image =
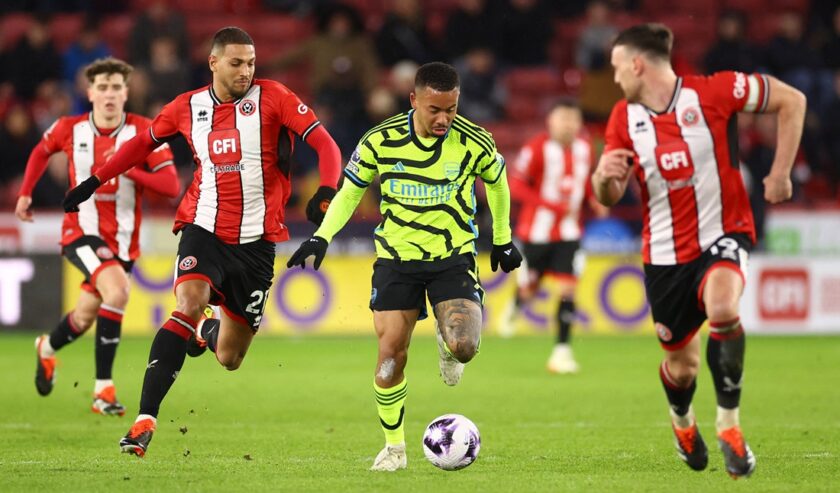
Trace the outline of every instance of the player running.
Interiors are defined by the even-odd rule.
[[[344,183],[315,234],[298,248],[286,265],[304,267],[307,256],[314,255],[314,268],[318,269],[335,234],[346,224],[370,183],[379,175],[382,198],[380,206],[383,219],[373,234],[378,257],[374,265],[370,303],[379,347],[373,390],[386,443],[370,470],[393,471],[407,467],[403,423],[407,387],[404,372],[411,335],[417,320],[427,318],[425,294],[435,311],[441,375],[447,386],[459,383],[465,365],[478,353],[482,323],[483,294],[475,261],[477,229],[474,223],[475,205],[474,187],[476,176],[484,181],[493,218],[492,268],[509,272],[521,264],[521,256],[512,242],[509,220],[509,192],[503,159],[488,132],[457,115],[460,81],[454,67],[438,62],[424,65],[417,70],[414,92],[410,95],[412,110],[387,119],[364,135],[344,170]]]
[[[113,364],[120,338],[123,313],[129,297],[129,271],[140,253],[139,234],[142,213],[141,200],[143,189],[149,189],[169,197],[175,197],[181,191],[169,145],[158,145],[142,162],[143,166],[113,177],[98,190],[93,200],[84,204],[77,213],[65,213],[61,236],[62,254],[85,275],[76,305],[50,334],[36,337],[37,364],[35,381],[38,394],[45,396],[52,391],[56,373],[56,352],[79,337],[96,321],[95,350],[96,377],[92,410],[103,415],[124,415],[125,409],[117,399],[112,377]],[[129,139],[148,130],[150,119],[123,111],[128,92],[127,83],[133,68],[122,60],[107,58],[94,61],[84,69],[92,111],[79,116],[61,117],[49,127],[29,157],[15,212],[20,221],[33,222],[31,192],[46,169],[49,156],[63,151],[68,157],[70,186],[75,186],[103,166],[108,158]]]
[[[571,327],[575,317],[574,295],[577,278],[584,260],[579,248],[582,233],[581,214],[585,201],[599,215],[604,216],[608,211],[595,200],[591,190],[590,179],[595,155],[590,140],[582,133],[583,118],[580,108],[572,100],[560,100],[552,107],[546,119],[547,130],[530,139],[523,147],[510,172],[511,191],[514,200],[522,203],[514,235],[524,244],[523,251],[527,268],[517,271],[517,293],[505,310],[499,329],[500,334],[507,337],[512,336],[515,330],[515,319],[521,307],[532,300],[543,278],[547,277],[557,285],[560,297],[556,313],[557,339],[546,367],[552,373],[575,373],[580,369],[570,349]]]
[[[255,50],[253,39],[242,29],[228,26],[215,33],[208,61],[213,76],[211,85],[179,95],[162,109],[148,130],[125,144],[107,165],[67,194],[64,209],[73,211],[103,183],[135,165],[159,144],[183,134],[193,152],[196,168],[192,182],[179,206],[173,231],[181,234],[176,262],[175,293],[177,308],[157,333],[151,347],[141,395],[139,416],[119,445],[123,451],[143,457],[154,432],[161,403],[181,369],[189,347],[191,355],[201,354],[204,343],[214,352],[219,363],[229,370],[238,369],[259,327],[272,278],[276,242],[287,241],[289,234],[284,222],[284,208],[290,194],[289,170],[294,134],[318,151],[321,186],[307,206],[307,217],[319,225],[340,175],[340,150],[310,108],[281,83],[254,78]],[[220,323],[202,323],[202,335],[195,332],[207,303],[221,305]]]
[[[739,406],[744,362],[745,334],[739,318],[739,302],[744,286],[748,253],[756,238],[748,198],[738,169],[736,123],[737,112],[769,112],[777,114],[778,134],[774,163],[764,182],[766,200],[774,204],[791,198],[790,172],[802,132],[806,101],[802,93],[770,76],[726,71],[707,76],[676,77],[669,60],[674,35],[662,24],[643,24],[622,31],[614,43],[611,58],[616,80],[626,96],[612,111],[606,133],[606,147],[593,176],[593,190],[603,204],[612,205],[622,197],[632,173],[641,185],[644,218],[642,251],[646,290],[659,340],[666,353],[658,371],[668,399],[678,454],[692,469],[703,470],[707,464],[707,449],[699,432],[691,404],[701,355],[698,329],[707,318],[711,329],[706,354],[717,397],[716,429],[727,472],[734,478],[752,474],[756,459],[743,437],[739,421]]]

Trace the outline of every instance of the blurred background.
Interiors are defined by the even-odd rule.
[[[673,64],[679,75],[731,70],[769,73],[803,91],[809,97],[805,131],[793,172],[794,196],[790,204],[766,206],[761,181],[771,167],[776,133],[774,116],[738,116],[741,170],[751,196],[759,237],[743,307],[745,324],[756,332],[840,332],[840,195],[840,8],[836,0],[720,0],[663,2],[658,0],[346,0],[342,2],[278,0],[3,0],[0,23],[0,263],[0,329],[48,329],[75,301],[79,277],[57,256],[61,215],[57,209],[67,187],[66,157],[56,154],[34,193],[35,224],[18,224],[12,213],[28,155],[44,131],[57,117],[89,111],[81,66],[109,54],[134,64],[127,110],[152,117],[174,96],[210,82],[207,60],[211,35],[225,25],[238,25],[256,40],[257,76],[284,82],[315,110],[347,158],[367,128],[407,107],[417,65],[439,59],[455,64],[463,80],[459,112],[488,129],[509,161],[529,138],[543,130],[546,110],[561,96],[577,98],[585,114],[587,133],[600,150],[607,116],[621,95],[613,80],[608,48],[616,32],[635,23],[661,21],[675,32]],[[377,187],[371,187],[353,220],[338,237],[321,272],[279,270],[263,326],[266,332],[313,333],[339,331],[370,334],[366,295],[373,248],[370,232],[379,220]],[[630,332],[651,331],[638,254],[641,208],[632,189],[606,219],[587,218],[587,265],[579,286],[579,322],[585,332]],[[169,231],[177,202],[149,195],[142,239],[144,255],[137,264],[125,331],[150,334],[172,307],[171,276],[176,240]],[[318,183],[315,154],[299,142],[293,160],[293,192],[287,216],[295,239],[279,247],[283,255],[314,230],[304,219],[303,207]],[[513,293],[513,279],[482,270],[488,291],[487,318],[489,331],[500,308]],[[547,288],[527,311],[521,331],[550,332],[552,292]],[[194,166],[184,140],[173,142],[177,168],[187,184]],[[479,210],[481,229],[490,232],[486,211]]]

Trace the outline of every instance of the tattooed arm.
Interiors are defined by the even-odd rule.
[[[452,355],[461,363],[465,363],[471,360],[477,353],[482,325],[482,315],[481,306],[474,301],[462,298],[444,301],[435,305],[434,310],[438,329]]]

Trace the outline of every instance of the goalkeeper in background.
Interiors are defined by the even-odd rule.
[[[459,383],[465,364],[477,354],[482,324],[483,293],[476,266],[475,177],[483,179],[493,219],[493,246],[490,267],[508,272],[520,266],[522,258],[511,240],[509,217],[510,200],[504,162],[490,134],[457,114],[460,78],[452,66],[437,61],[418,68],[414,91],[410,96],[412,110],[390,118],[365,133],[344,171],[345,182],[328,209],[322,226],[291,256],[287,266],[303,265],[307,256],[314,255],[314,266],[317,270],[334,235],[346,224],[370,183],[380,175],[382,221],[374,231],[377,256],[373,271],[370,303],[379,344],[373,391],[387,444],[375,459],[371,470],[393,471],[407,467],[403,422],[407,385],[404,372],[411,335],[417,321],[427,317],[425,295],[434,309],[442,379],[449,386]]]

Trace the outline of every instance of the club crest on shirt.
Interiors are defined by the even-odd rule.
[[[105,260],[109,260],[114,258],[114,255],[111,249],[106,246],[101,246],[96,249],[96,254],[98,258]]]
[[[190,270],[194,268],[197,264],[197,259],[193,256],[187,256],[180,261],[178,265],[179,269],[183,271]]]
[[[459,176],[461,167],[460,163],[453,162],[449,162],[444,164],[444,171],[446,179],[453,180]]]
[[[667,342],[671,340],[673,336],[669,328],[663,324],[656,322],[655,325],[655,329],[659,337],[662,341]]]
[[[693,108],[688,108],[682,113],[681,120],[684,126],[692,126],[699,121],[699,113],[697,109]]]
[[[240,113],[244,116],[248,116],[254,113],[256,109],[256,103],[249,99],[240,102],[239,109]]]

